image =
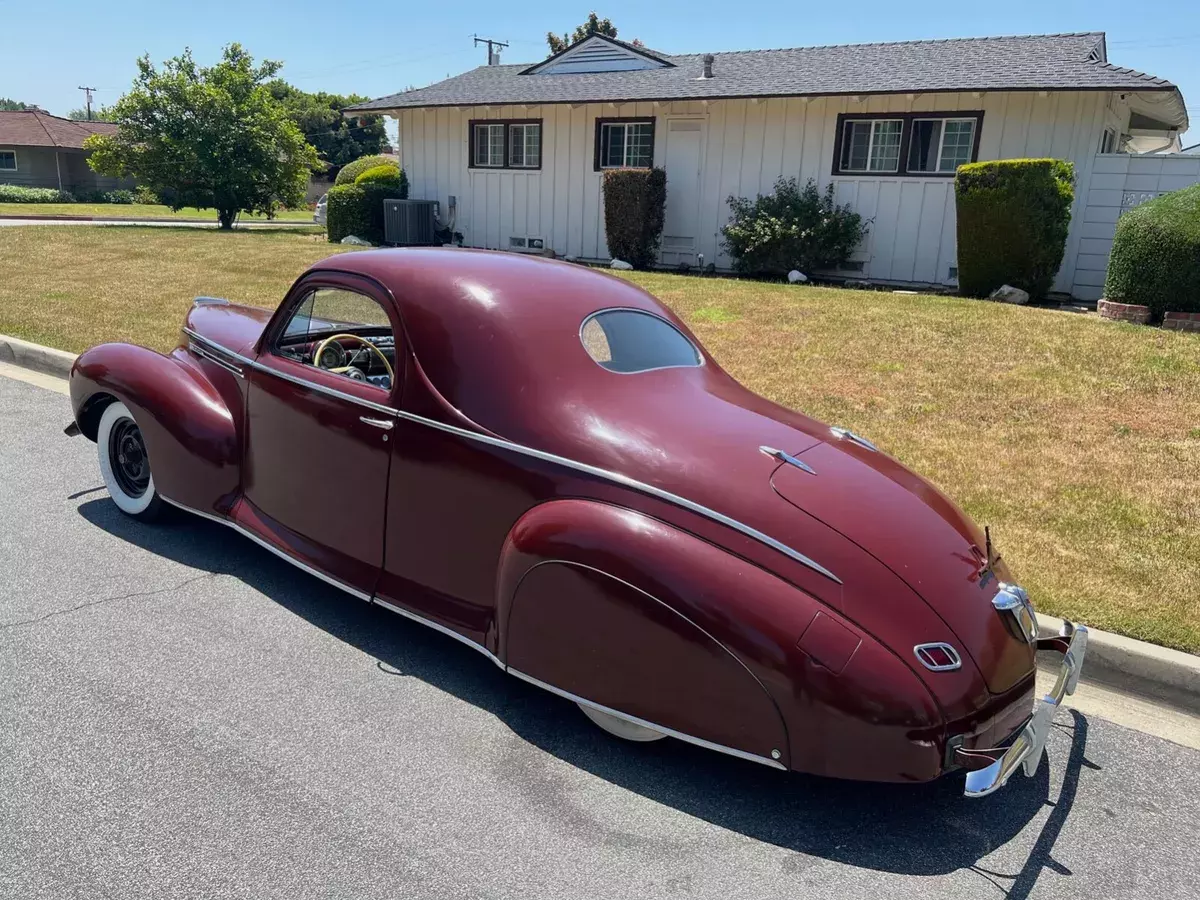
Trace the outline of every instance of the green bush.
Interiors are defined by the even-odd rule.
[[[1152,320],[1157,321],[1165,311],[1200,312],[1200,184],[1152,199],[1122,215],[1118,220],[1105,283],[1105,298],[1125,303],[1145,305],[1151,308]]]
[[[957,250],[960,291],[967,295],[986,296],[1005,283],[1019,288],[1036,298],[1046,295],[1062,262],[1071,215],[1075,179],[1073,163],[1055,159],[1016,159],[965,164],[959,167],[955,178],[957,218]]]
[[[796,178],[779,178],[772,194],[757,196],[754,200],[731,196],[727,199],[733,216],[722,229],[723,246],[732,258],[737,272],[778,275],[797,269],[805,273],[839,268],[849,257],[866,234],[867,224],[849,205],[837,206],[834,201],[834,187],[831,183],[822,194],[812,178],[801,189]]]
[[[372,155],[359,158],[344,166],[338,173],[335,180],[335,185],[353,184],[358,176],[369,169],[384,165],[393,166],[397,165],[395,157],[381,155]]]
[[[376,184],[393,187],[401,190],[407,199],[408,187],[407,178],[403,170],[393,165],[382,165],[367,169],[357,176],[354,181],[355,184]]]
[[[4,184],[0,184],[0,202],[9,203],[67,203],[74,202],[75,198],[68,192],[50,188],[38,188]]]
[[[131,190],[120,189],[106,192],[104,202],[114,204],[128,205],[134,203],[134,194]]]
[[[366,183],[336,185],[329,190],[327,197],[326,229],[329,242],[338,243],[346,236],[354,235],[376,244],[384,243],[384,199],[405,199],[406,191],[390,185]]]
[[[664,222],[666,191],[666,172],[661,167],[647,170],[629,169],[617,169],[606,171],[603,178],[604,209],[606,242],[612,258],[624,260],[639,269],[648,268],[656,262]]]
[[[159,205],[161,202],[160,198],[156,192],[146,186],[140,185],[133,190],[133,202],[138,204],[147,205]]]

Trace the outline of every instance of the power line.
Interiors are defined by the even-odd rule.
[[[502,49],[509,47],[510,43],[488,38],[483,38],[473,34],[472,36],[475,47],[482,43],[487,45],[488,57],[487,65],[492,66],[499,65],[500,60],[499,50],[494,50],[494,47]]]

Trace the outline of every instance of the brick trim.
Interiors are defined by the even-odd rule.
[[[1162,327],[1175,330],[1193,332],[1200,332],[1200,312],[1166,312]]]
[[[1126,321],[1141,324],[1148,324],[1150,316],[1150,308],[1146,306],[1133,304],[1128,304],[1102,299],[1098,303],[1097,308],[1101,317],[1112,320]]]

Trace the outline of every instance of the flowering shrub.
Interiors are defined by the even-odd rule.
[[[793,269],[808,272],[836,269],[848,259],[867,232],[867,223],[847,205],[837,206],[834,201],[834,187],[831,183],[822,194],[811,178],[802,189],[795,178],[782,178],[777,181],[773,194],[757,196],[754,200],[732,196],[727,199],[733,216],[722,229],[724,247],[733,259],[735,270],[749,274],[783,274]]]

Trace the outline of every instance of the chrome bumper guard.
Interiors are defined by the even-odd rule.
[[[1027,776],[1034,776],[1039,765],[1053,718],[1065,696],[1073,694],[1077,686],[1087,646],[1088,628],[1065,621],[1058,637],[1037,639],[1036,650],[1051,650],[1063,653],[1063,661],[1052,689],[1037,704],[1031,717],[1008,747],[989,750],[955,750],[954,761],[969,770],[964,793],[968,797],[982,797],[999,790],[1020,767]]]

